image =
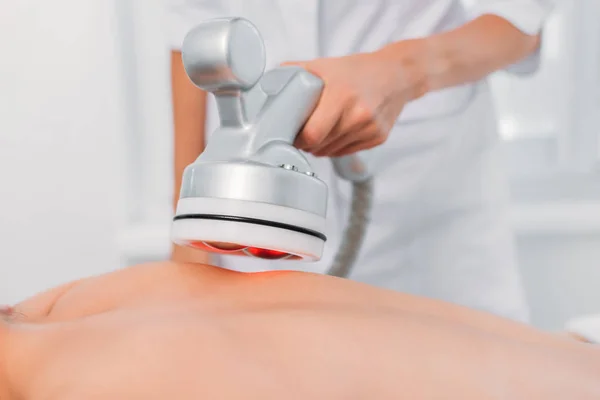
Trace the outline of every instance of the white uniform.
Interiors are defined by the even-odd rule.
[[[497,158],[498,135],[489,92],[486,81],[430,93],[406,107],[385,144],[367,153],[376,176],[374,209],[366,240],[351,278],[386,288],[437,298],[520,320],[527,319],[527,310],[517,268],[507,213],[507,186]],[[426,36],[460,26],[470,19],[485,14],[494,14],[505,18],[527,34],[538,34],[551,8],[549,0],[479,0],[472,9],[465,9],[458,0],[169,0],[169,22],[172,48],[179,49],[186,33],[199,22],[213,17],[242,16],[253,22],[263,35],[267,50],[267,69],[286,61],[298,61],[376,50],[393,41]],[[337,249],[345,223],[350,196],[350,186],[336,177],[329,160],[309,157],[318,174],[329,186],[328,238],[323,259],[314,264],[285,261],[266,261],[232,256],[222,257],[220,265],[237,270],[278,269],[291,268],[325,273]],[[539,53],[508,68],[515,73],[530,73],[537,69]],[[217,121],[215,104],[210,102],[206,133],[214,132]]]

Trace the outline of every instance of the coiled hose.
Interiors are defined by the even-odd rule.
[[[352,198],[348,221],[341,243],[332,265],[328,271],[328,275],[344,278],[348,278],[353,268],[363,243],[366,232],[370,219],[370,215],[372,206],[373,184],[373,179],[369,178],[362,181],[353,182],[352,191]]]

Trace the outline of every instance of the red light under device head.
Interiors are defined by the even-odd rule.
[[[303,257],[286,252],[283,252],[271,249],[252,247],[231,243],[217,242],[191,241],[187,244],[191,247],[210,252],[232,255],[247,256],[268,260],[297,260]]]
[[[296,260],[312,262],[317,261],[321,258],[326,238],[324,234],[326,221],[324,217],[297,209],[276,206],[271,204],[246,201],[239,201],[198,197],[179,199],[177,213],[171,229],[171,240],[176,244],[199,249],[208,252],[226,255],[244,256],[266,260]]]

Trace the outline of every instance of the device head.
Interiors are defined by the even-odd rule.
[[[315,261],[321,258],[326,238],[325,234],[327,199],[327,188],[324,183],[310,174],[303,173],[287,166],[275,167],[264,164],[244,162],[224,162],[220,163],[194,163],[187,168],[184,174],[181,195],[172,227],[172,239],[175,243],[217,253],[247,256],[269,259],[289,259]]]
[[[281,67],[273,69],[263,76],[265,65],[264,43],[256,27],[246,20],[239,18],[207,20],[189,32],[183,43],[182,56],[186,72],[195,85],[213,94],[217,102],[221,125],[211,136],[203,153],[184,172],[179,202],[172,228],[172,242],[213,252],[271,259],[296,259],[313,261],[321,258],[325,240],[325,226],[327,202],[327,186],[316,177],[304,155],[292,145],[295,137],[318,102],[324,84],[320,79],[299,67]]]

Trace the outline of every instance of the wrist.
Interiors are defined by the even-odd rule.
[[[450,50],[446,48],[440,38],[435,36],[425,38],[404,40],[392,43],[386,46],[380,50],[386,57],[390,58],[398,70],[402,72],[402,79],[410,86],[411,100],[415,100],[431,92],[442,89],[447,86],[444,81],[444,77],[451,75],[455,63]]]

